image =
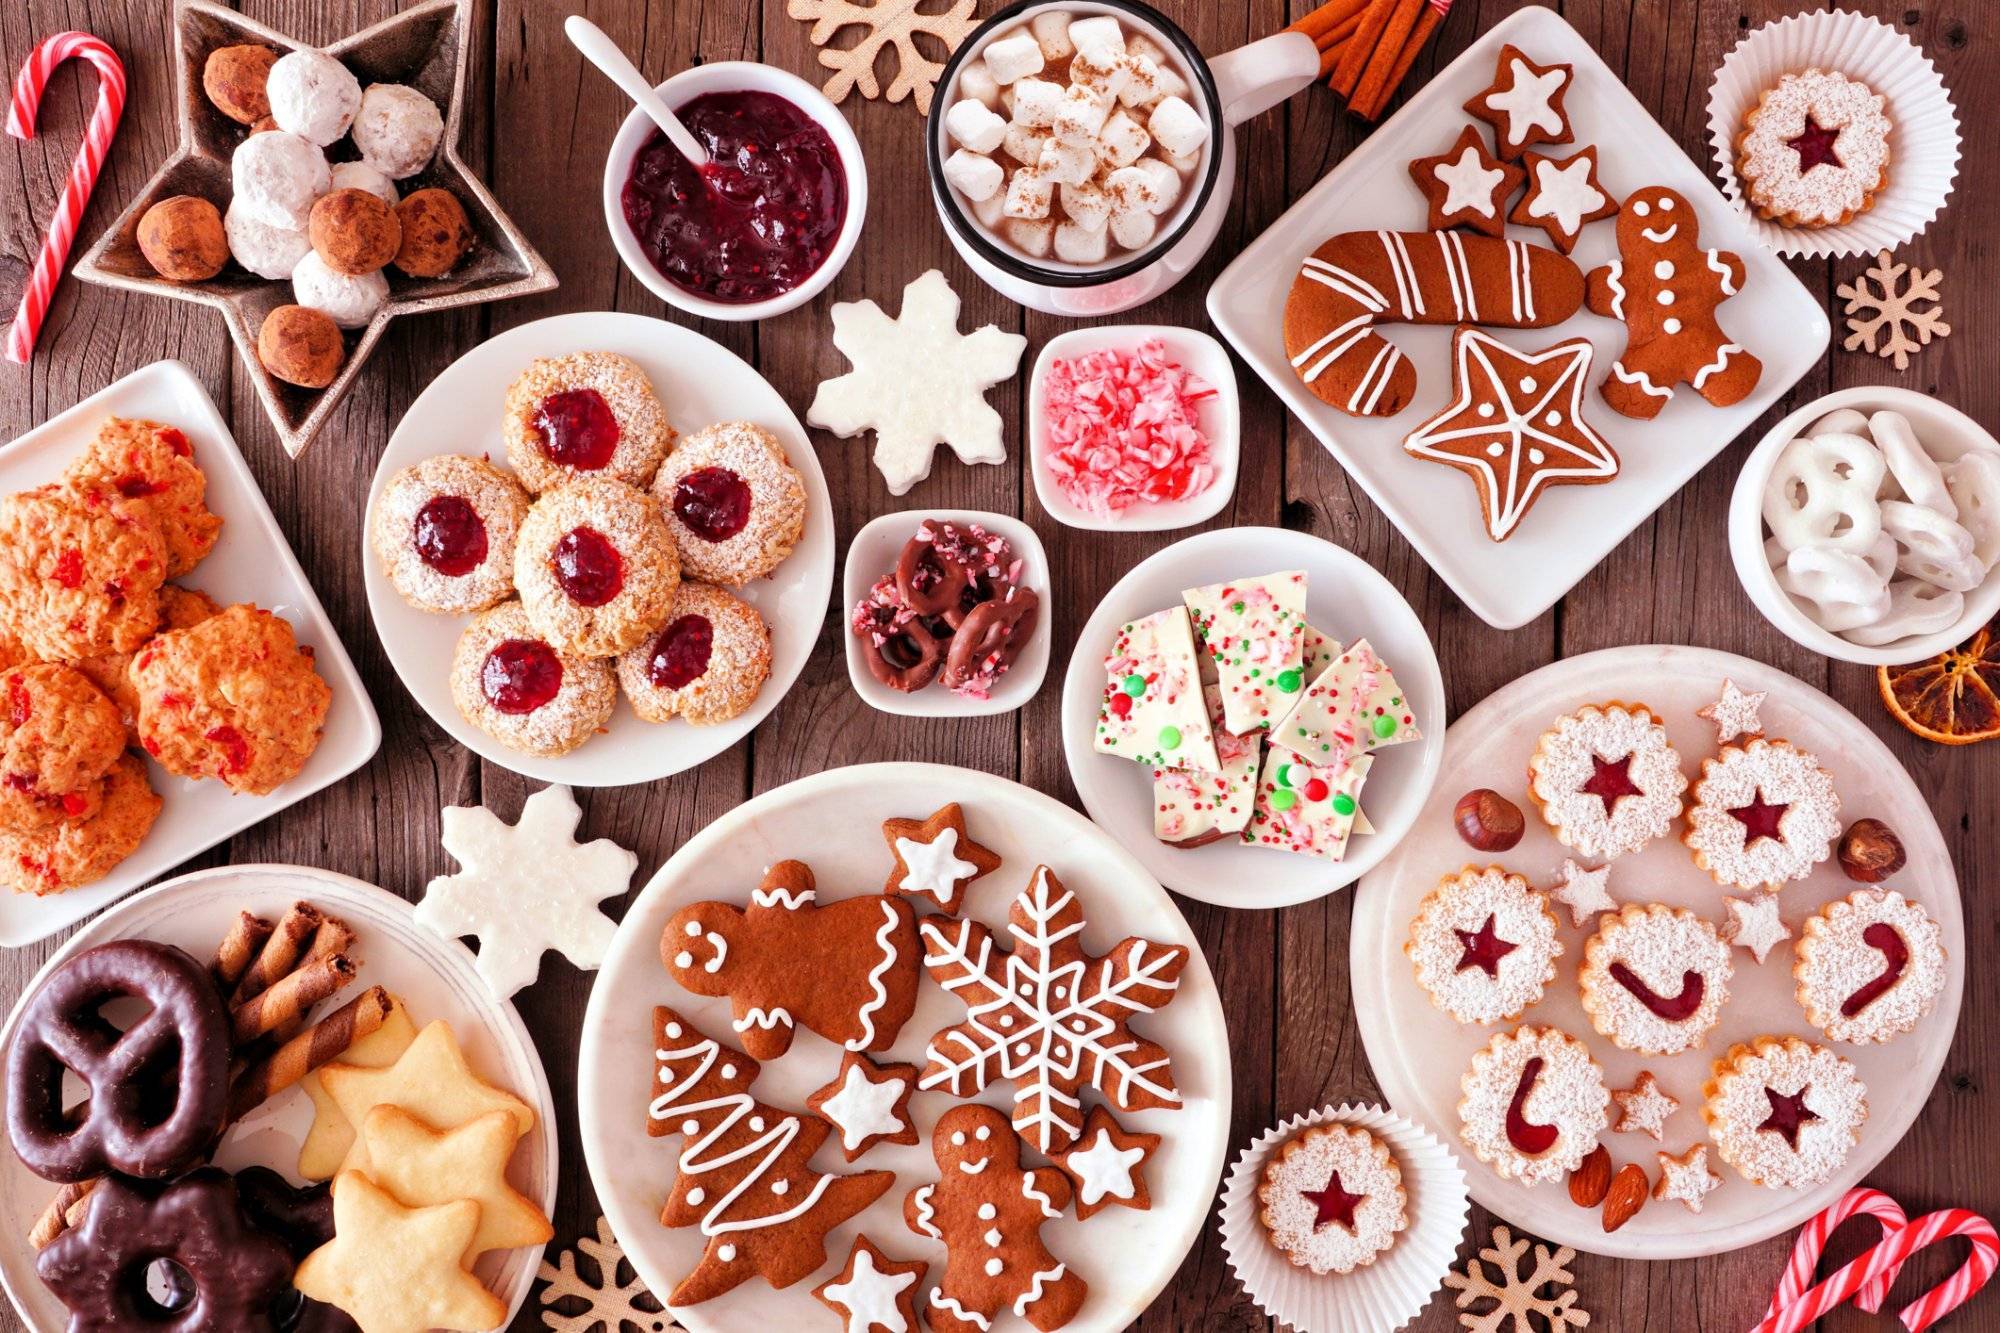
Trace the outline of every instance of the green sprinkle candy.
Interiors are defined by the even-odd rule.
[[[1135,698],[1144,694],[1146,687],[1145,678],[1139,674],[1131,674],[1126,677],[1122,683],[1122,688],[1127,695]]]
[[[1183,737],[1181,731],[1176,727],[1170,725],[1162,728],[1157,736],[1162,749],[1171,750],[1177,749],[1181,745]]]
[[[1289,669],[1280,672],[1277,678],[1277,685],[1285,693],[1297,693],[1302,686],[1302,673],[1296,669]]]
[[[1372,724],[1374,733],[1378,738],[1387,739],[1394,736],[1398,728],[1397,720],[1388,714],[1377,715]]]
[[[1353,814],[1356,808],[1356,804],[1353,797],[1344,792],[1336,794],[1333,798],[1332,804],[1336,813],[1344,817]]]
[[[1280,765],[1276,772],[1277,783],[1282,787],[1291,788],[1295,783],[1294,766],[1288,763]]]
[[[1297,797],[1294,792],[1287,790],[1279,790],[1273,792],[1269,798],[1272,808],[1281,812],[1289,810],[1295,805]]]

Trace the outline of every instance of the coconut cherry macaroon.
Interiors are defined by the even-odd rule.
[[[1912,1029],[1931,1011],[1945,983],[1945,955],[1938,926],[1921,907],[1893,889],[1863,889],[1828,904],[1803,924],[1793,967],[1797,998],[1809,1022],[1834,1040],[1860,1044],[1886,1042]]]
[[[612,480],[579,480],[548,490],[535,500],[521,526],[514,559],[514,581],[526,613],[539,634],[563,654],[610,658],[631,648],[666,621],[680,583],[680,566],[675,542],[652,498],[634,487]]]
[[[1591,858],[1608,859],[1633,852],[1667,832],[1681,812],[1688,779],[1659,719],[1643,705],[1611,702],[1587,706],[1559,718],[1542,736],[1528,766],[1530,795],[1558,840]]]
[[[1697,864],[1723,887],[1750,888],[1777,886],[1809,875],[1818,863],[1828,858],[1840,829],[1840,802],[1831,776],[1812,755],[1781,740],[1756,739],[1742,746],[1724,746],[1716,757],[1705,760],[1682,838]]]
[[[1543,897],[1522,878],[1499,867],[1468,867],[1443,879],[1423,901],[1403,950],[1415,967],[1418,982],[1439,1008],[1460,1023],[1488,1023],[1513,1019],[1542,997],[1546,984],[1556,976],[1555,960],[1564,950],[1556,936],[1557,924]]]
[[[1596,1145],[1607,1124],[1610,1095],[1602,1071],[1583,1042],[1554,1027],[1526,1025],[1496,1035],[1476,1054],[1462,1081],[1460,1137],[1467,1147],[1504,1177],[1532,1185],[1566,1177]]]
[[[513,594],[513,564],[519,529],[529,507],[528,495],[511,475],[478,457],[440,454],[394,474],[378,497],[370,526],[371,544],[395,590],[415,609],[438,614],[468,614],[497,604]]]
[[[642,487],[649,483],[676,437],[645,373],[626,356],[604,352],[581,352],[560,357],[536,359],[511,385],[504,400],[503,430],[509,465],[532,494],[577,478],[609,478]]]
[[[774,435],[758,426],[741,421],[715,424],[684,438],[660,467],[651,487],[677,542],[686,576],[706,582],[738,586],[767,575],[792,552],[803,533],[806,507],[805,485]]]
[[[1582,1004],[1595,1029],[1621,1048],[1646,1054],[1672,1055],[1703,1043],[1726,1003],[1732,967],[1729,946],[1711,924],[1685,909],[1634,904],[1600,917],[1596,933],[1586,942],[1579,977]]]
[[[664,722],[678,717],[695,726],[715,725],[739,716],[753,704],[771,670],[770,633],[755,609],[722,590],[705,584],[682,582],[665,626],[618,658],[618,679],[636,714],[648,722]]]
[[[1829,1049],[1796,1037],[1761,1036],[1735,1045],[1714,1065],[1702,1112],[1718,1155],[1753,1184],[1773,1188],[1797,1188],[1820,1184],[1841,1168],[1868,1114],[1865,1088],[1851,1063]]]
[[[576,748],[608,722],[616,702],[616,686],[610,662],[561,653],[533,628],[520,602],[510,601],[481,613],[466,627],[456,646],[450,676],[451,695],[465,719],[510,748],[541,757],[556,757]]]

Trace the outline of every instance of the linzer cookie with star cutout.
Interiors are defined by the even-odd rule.
[[[1261,1206],[1258,1216],[1269,1242],[1292,1264],[1318,1274],[1349,1273],[1376,1261],[1410,1224],[1401,1169],[1387,1143],[1364,1128],[1336,1123],[1307,1128],[1278,1147],[1264,1167],[1257,1196]]]
[[[1099,753],[1118,755],[1160,768],[1194,767],[1211,773],[1220,769],[1203,694],[1193,634],[1186,608],[1177,605],[1119,628],[1105,659],[1106,684],[1097,719],[1093,748]]]
[[[1302,654],[1307,584],[1305,572],[1294,570],[1189,589],[1183,593],[1197,644],[1204,648],[1215,663],[1226,729],[1237,734],[1266,729],[1291,710],[1304,686]]]
[[[1803,923],[1793,968],[1797,998],[1809,1021],[1832,1039],[1859,1044],[1885,1042],[1913,1029],[1933,1008],[1946,980],[1946,959],[1937,925],[1921,906],[1892,889],[1862,889],[1827,905]]]
[[[1773,1188],[1797,1188],[1823,1183],[1841,1167],[1856,1141],[1868,1113],[1866,1091],[1852,1064],[1835,1052],[1796,1037],[1763,1036],[1733,1046],[1714,1066],[1713,1077],[1706,1086],[1702,1113],[1718,1155],[1753,1184]]]
[[[1732,972],[1731,949],[1711,924],[1686,909],[1634,904],[1603,916],[1594,935],[1586,942],[1579,980],[1582,1003],[1595,1029],[1621,1048],[1647,1054],[1672,1055],[1703,1043],[1728,999],[1728,981]]]
[[[1583,1161],[1607,1126],[1610,1096],[1602,1070],[1581,1041],[1554,1027],[1525,1025],[1495,1036],[1476,1054],[1462,1080],[1460,1139],[1501,1175],[1531,1185],[1564,1178]]]
[[[1544,898],[1522,878],[1497,867],[1467,867],[1441,881],[1423,901],[1403,950],[1415,968],[1417,980],[1436,1006],[1461,1023],[1488,1023],[1514,1019],[1538,1000],[1557,973],[1554,960],[1565,952],[1557,936],[1557,923]]]
[[[1749,202],[1761,217],[1793,227],[1814,228],[1843,225],[1870,208],[1887,179],[1892,123],[1884,108],[1886,98],[1863,83],[1837,71],[1813,68],[1785,75],[1774,88],[1766,90],[1745,117],[1737,142],[1737,165]]]
[[[1781,740],[1754,739],[1741,746],[1724,746],[1716,757],[1705,760],[1682,838],[1698,865],[1722,886],[1748,889],[1780,885],[1808,876],[1819,862],[1826,860],[1840,831],[1839,798],[1831,776],[1815,757]]]
[[[1681,812],[1687,783],[1679,755],[1669,743],[1664,726],[1645,705],[1614,702],[1586,706],[1559,718],[1541,738],[1528,763],[1529,795],[1560,842],[1592,858],[1609,858],[1634,852],[1668,831]]]

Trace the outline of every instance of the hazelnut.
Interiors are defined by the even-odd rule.
[[[216,48],[205,60],[202,77],[203,90],[212,104],[224,115],[241,124],[251,125],[270,113],[267,85],[268,73],[278,57],[276,52],[262,45],[243,44]]]
[[[229,260],[230,252],[220,212],[209,200],[189,195],[178,195],[161,200],[150,207],[141,218],[137,231],[137,244],[147,260],[161,277],[177,281],[199,281],[215,277]]]
[[[1516,846],[1523,835],[1525,826],[1521,809],[1493,790],[1481,788],[1470,791],[1459,799],[1454,809],[1454,819],[1458,834],[1468,845],[1482,852],[1505,852]]]
[[[298,305],[282,305],[269,312],[259,330],[257,349],[260,362],[271,375],[302,388],[319,389],[332,383],[344,359],[345,351],[341,333],[334,321],[321,311]]]
[[[352,277],[376,272],[395,258],[403,238],[396,211],[370,191],[352,188],[331,191],[312,205],[308,227],[311,244],[329,269]]]
[[[1900,837],[1885,823],[1875,818],[1862,818],[1849,827],[1839,841],[1837,855],[1842,869],[1852,881],[1869,884],[1880,883],[1901,870],[1908,860]]]
[[[402,243],[393,260],[397,268],[411,277],[439,278],[449,272],[471,247],[475,238],[460,202],[448,190],[432,187],[412,192],[395,207],[402,226]]]

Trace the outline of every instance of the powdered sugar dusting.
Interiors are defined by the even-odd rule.
[[[1716,1066],[1716,1077],[1709,1083],[1703,1113],[1719,1155],[1753,1183],[1776,1188],[1815,1185],[1827,1179],[1843,1164],[1867,1115],[1866,1092],[1852,1064],[1832,1051],[1794,1037],[1759,1037],[1754,1043],[1737,1045]],[[1803,1091],[1805,1108],[1818,1117],[1799,1125],[1796,1148],[1781,1131],[1760,1129],[1772,1112],[1769,1091],[1793,1097]]]
[[[529,616],[543,636],[562,652],[591,656],[611,656],[631,648],[666,619],[679,584],[679,563],[676,545],[655,502],[643,492],[616,480],[594,479],[567,482],[539,495],[522,524],[515,560],[515,582]],[[579,528],[589,528],[608,540],[623,562],[623,585],[602,605],[586,606],[574,601],[557,581],[554,566],[555,549],[564,538]]]
[[[1556,933],[1557,923],[1541,896],[1522,877],[1491,867],[1479,870],[1469,869],[1444,879],[1423,902],[1403,951],[1414,964],[1418,981],[1439,1008],[1461,1023],[1490,1023],[1514,1017],[1541,998],[1547,983],[1556,977],[1555,958],[1564,952]],[[1460,966],[1467,950],[1458,932],[1479,932],[1490,917],[1494,936],[1516,947],[1498,959],[1495,976],[1476,965]]]
[[[1932,1009],[1944,985],[1946,961],[1939,928],[1922,907],[1892,889],[1864,889],[1827,905],[1805,922],[1794,965],[1798,999],[1809,1021],[1835,1040],[1857,1043],[1884,1042],[1912,1029]],[[1841,1012],[1845,1001],[1882,974],[1888,962],[1884,952],[1866,941],[1863,933],[1878,922],[1894,928],[1908,950],[1908,959],[1894,983],[1850,1017]]]
[[[1267,1164],[1259,1190],[1260,1218],[1273,1244],[1295,1264],[1319,1274],[1351,1272],[1388,1248],[1409,1223],[1400,1169],[1386,1144],[1363,1128],[1332,1124],[1306,1130],[1280,1147]],[[1320,1225],[1318,1207],[1305,1194],[1326,1189],[1331,1184],[1363,1198],[1355,1207],[1352,1230],[1336,1219]]]
[[[1785,76],[1749,114],[1739,148],[1738,166],[1751,202],[1768,215],[1779,215],[1795,225],[1818,226],[1837,224],[1866,207],[1873,192],[1881,186],[1889,158],[1890,121],[1883,109],[1885,99],[1865,85],[1838,72],[1813,68]],[[1822,163],[1802,170],[1802,155],[1791,143],[1808,132],[1808,119],[1821,130],[1837,131],[1832,147],[1838,163]]]
[[[1803,878],[1829,856],[1833,840],[1838,835],[1840,802],[1831,777],[1814,756],[1783,741],[1759,739],[1740,747],[1725,747],[1717,757],[1705,761],[1683,839],[1699,864],[1724,886],[1754,888]],[[1788,807],[1778,821],[1779,836],[1746,843],[1748,828],[1733,812],[1759,801]]]
[[[660,466],[651,488],[676,539],[686,575],[700,580],[737,586],[768,574],[793,552],[803,533],[806,511],[805,485],[774,435],[753,423],[738,421],[714,424],[683,438]],[[733,473],[750,491],[750,516],[744,527],[720,542],[708,541],[683,523],[675,510],[676,488],[690,473],[714,467]]]
[[[511,475],[476,457],[440,454],[403,470],[389,480],[378,498],[370,533],[373,547],[396,591],[419,609],[442,614],[479,611],[507,597],[513,591],[513,559],[519,527],[528,507],[527,495]],[[413,536],[418,514],[430,500],[450,495],[467,501],[484,525],[487,547],[484,559],[467,574],[455,576],[439,572],[419,556]]]
[[[1664,727],[1644,706],[1589,706],[1560,718],[1544,736],[1529,763],[1531,793],[1560,841],[1588,856],[1606,858],[1633,852],[1667,831],[1682,809],[1682,794],[1688,786],[1678,753],[1669,745]],[[1594,757],[1615,763],[1631,756],[1626,773],[1640,794],[1619,797],[1608,813],[1603,799],[1582,789],[1595,773]]]
[[[1726,1004],[1732,967],[1729,948],[1711,924],[1689,911],[1657,905],[1631,905],[1601,919],[1597,933],[1586,943],[1584,964],[1578,976],[1583,1005],[1596,1030],[1623,1048],[1649,1054],[1673,1055],[1702,1043]],[[1701,977],[1702,1000],[1685,1019],[1672,1020],[1656,1013],[1610,971],[1614,964],[1621,964],[1658,997],[1669,999],[1683,995],[1689,971]]]
[[[460,636],[451,665],[450,688],[460,711],[467,719],[507,746],[535,755],[556,756],[575,748],[609,721],[616,701],[616,685],[610,662],[559,654],[563,673],[559,691],[548,703],[525,714],[505,714],[488,703],[481,686],[481,672],[492,649],[509,640],[544,641],[531,625],[519,601],[510,601],[478,615]]]
[[[1709,1167],[1707,1159],[1708,1145],[1695,1145],[1678,1157],[1664,1152],[1656,1153],[1661,1174],[1654,1190],[1655,1197],[1662,1200],[1675,1200],[1684,1204],[1690,1211],[1698,1214],[1702,1211],[1706,1195],[1722,1183],[1720,1176]]]
[[[1645,1133],[1658,1140],[1663,1138],[1666,1121],[1679,1109],[1680,1102],[1660,1088],[1657,1078],[1649,1071],[1642,1071],[1631,1088],[1612,1092],[1613,1099],[1618,1108],[1618,1117],[1612,1129],[1619,1133]]]
[[[1526,1025],[1496,1036],[1476,1055],[1462,1080],[1460,1139],[1501,1175],[1530,1185],[1560,1179],[1582,1162],[1607,1125],[1609,1097],[1601,1069],[1582,1042],[1555,1028]],[[1545,1152],[1532,1157],[1515,1148],[1507,1136],[1507,1113],[1528,1061],[1538,1057],[1544,1062],[1521,1110],[1530,1123],[1556,1126],[1558,1138]]]

